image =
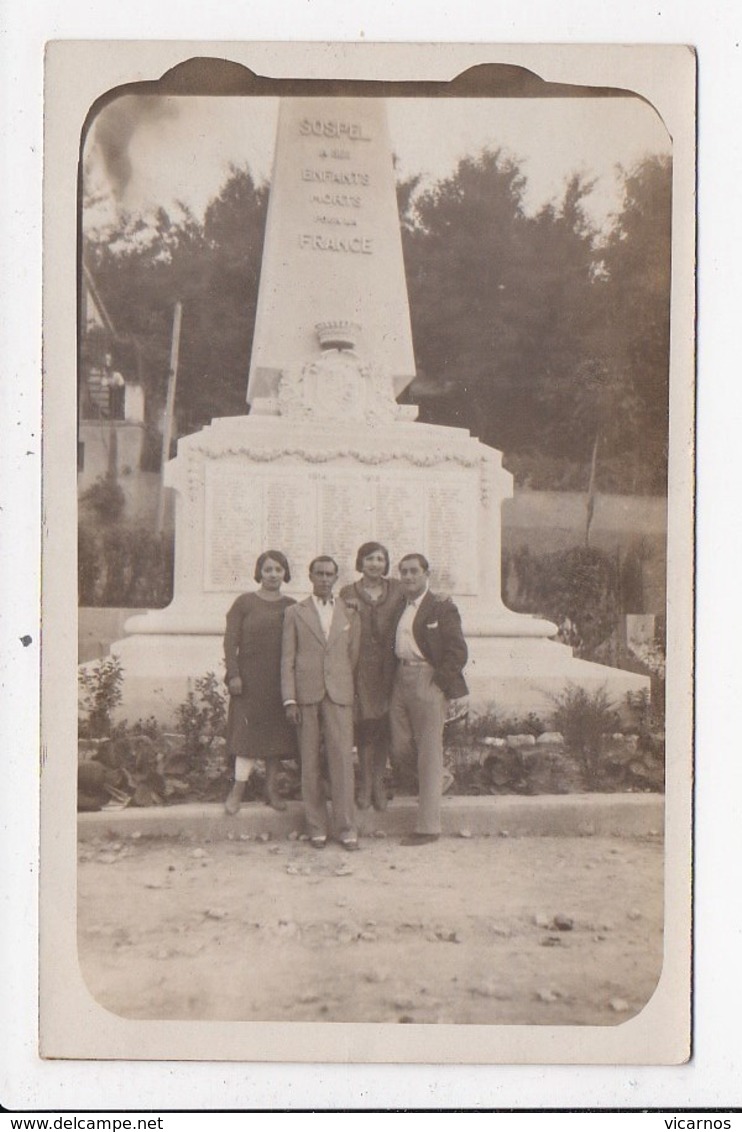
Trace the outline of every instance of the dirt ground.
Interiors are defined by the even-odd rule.
[[[565,838],[446,837],[425,847],[401,848],[397,837],[362,839],[362,851],[351,855],[333,843],[320,853],[302,841],[245,839],[207,843],[133,836],[114,841],[104,837],[79,846],[79,955],[83,975],[94,997],[111,1011],[130,1018],[155,1019],[617,1025],[640,1011],[654,991],[662,962],[663,848],[660,838]]]

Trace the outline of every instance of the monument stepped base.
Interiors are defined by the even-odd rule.
[[[649,691],[649,680],[645,676],[576,658],[569,647],[550,640],[526,638],[490,637],[469,637],[470,658],[466,671],[472,712],[479,715],[495,711],[500,715],[522,715],[533,712],[546,721],[555,709],[554,699],[570,684],[584,688],[591,694],[603,688],[617,710],[625,709],[627,692]]]
[[[649,689],[649,680],[643,676],[574,658],[569,647],[540,638],[484,637],[469,635],[468,640],[470,658],[466,671],[472,713],[478,715],[493,712],[503,715],[535,713],[545,719],[554,709],[553,699],[570,683],[594,692],[603,687],[618,710],[624,705],[626,693]],[[150,633],[132,635],[112,645],[112,653],[120,658],[124,668],[123,701],[118,714],[131,722],[153,716],[163,725],[172,726],[176,709],[200,676],[213,671],[221,680],[223,672],[222,634],[165,634]]]

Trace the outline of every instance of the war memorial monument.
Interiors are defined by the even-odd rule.
[[[309,592],[307,565],[316,554],[331,554],[339,563],[341,584],[352,578],[356,548],[371,538],[386,544],[395,563],[405,553],[422,550],[432,563],[432,588],[450,593],[460,608],[470,653],[467,675],[473,711],[549,713],[552,697],[569,682],[593,689],[604,686],[617,703],[629,691],[649,687],[645,677],[574,658],[571,648],[550,639],[557,631],[552,622],[508,611],[501,597],[501,504],[512,495],[512,476],[502,468],[502,455],[463,429],[419,423],[416,406],[396,402],[416,375],[390,143],[382,98],[284,98],[280,111],[245,415],[214,419],[209,426],[178,440],[177,456],[167,464],[165,483],[176,492],[174,597],[169,607],[128,619],[125,638],[112,646],[125,668],[124,713],[168,719],[193,680],[209,671],[221,673],[224,617],[236,594],[253,588],[252,573],[256,555],[270,546],[285,552],[293,570],[288,592],[297,597]]]

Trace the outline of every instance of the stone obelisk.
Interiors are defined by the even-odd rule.
[[[124,709],[129,718],[153,714],[167,721],[195,677],[222,670],[221,643],[225,614],[237,594],[254,587],[253,566],[261,550],[281,549],[291,562],[291,591],[296,597],[308,591],[307,566],[313,556],[327,552],[340,564],[341,583],[352,578],[357,546],[372,538],[388,546],[393,563],[406,553],[421,550],[431,560],[434,588],[451,592],[460,608],[471,654],[467,675],[474,711],[550,711],[550,696],[568,681],[592,687],[606,685],[615,697],[646,685],[644,678],[575,659],[570,649],[549,639],[557,630],[550,622],[509,612],[501,599],[501,503],[512,494],[512,477],[502,467],[502,455],[461,429],[417,423],[417,408],[396,401],[416,373],[391,153],[383,100],[374,98],[296,98],[281,105],[247,398],[250,414],[218,420],[179,441],[177,456],[166,467],[166,484],[177,491],[174,596],[169,608],[131,619],[125,627],[130,636],[114,646],[125,667]]]
[[[284,99],[280,106],[277,139],[247,397],[254,413],[277,395],[281,374],[304,362],[317,350],[316,328],[326,322],[351,324],[359,328],[359,349],[389,374],[397,397],[416,375],[392,159],[384,102],[377,98]]]

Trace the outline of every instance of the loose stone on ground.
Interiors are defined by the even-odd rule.
[[[402,857],[396,839],[369,836],[349,873],[338,845],[319,861],[302,841],[285,842],[278,857],[261,841],[216,841],[206,849],[158,839],[127,841],[128,853],[105,865],[89,844],[81,847],[79,873],[80,962],[92,994],[107,1008],[126,1017],[288,1021],[295,1020],[399,1022],[403,1016],[424,1023],[619,1025],[640,1010],[653,993],[662,963],[662,845],[645,839],[521,838],[499,841],[481,837],[443,837],[420,857]],[[554,907],[559,891],[570,899]]]

